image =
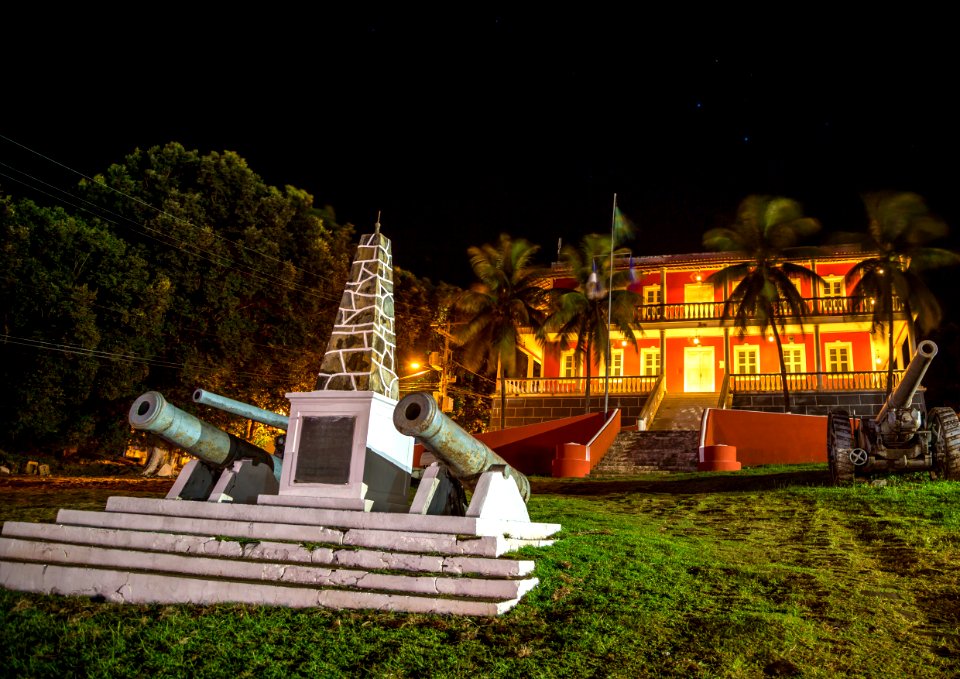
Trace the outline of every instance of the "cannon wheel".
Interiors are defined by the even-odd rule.
[[[934,450],[936,471],[941,478],[952,480],[960,480],[960,420],[957,415],[951,408],[944,407],[930,409],[928,418],[932,435],[931,440]]]
[[[853,448],[853,433],[849,416],[846,411],[833,411],[828,414],[827,429],[827,447],[828,461],[833,484],[838,485],[850,482],[854,479],[854,465],[850,459],[848,453],[837,453],[841,449],[847,451]]]

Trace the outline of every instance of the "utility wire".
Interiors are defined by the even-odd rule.
[[[100,213],[51,193],[6,173],[0,173],[4,177],[41,194],[114,225],[121,226],[120,221],[127,222],[131,230],[151,240],[181,251],[207,260],[218,266],[234,269],[242,273],[247,273],[263,281],[277,283],[294,291],[330,301],[339,301],[339,299],[314,290],[304,285],[287,281],[280,277],[248,265],[242,265],[223,255],[211,254],[144,223],[139,223],[104,207],[82,198],[62,188],[54,185],[0,161],[1,165],[27,178],[73,199],[92,206]],[[158,210],[162,214],[200,230],[202,234],[216,237],[238,247],[256,252],[240,243],[226,239],[212,231],[206,232],[186,221]],[[306,272],[290,264],[294,271],[320,277],[310,272]],[[105,214],[112,215],[118,219],[109,219]]]
[[[202,233],[202,229],[189,221],[175,216],[140,199],[110,186],[96,178],[84,174],[79,171],[1,134],[0,138],[68,171],[92,182],[108,190],[118,194],[141,205],[189,226]],[[213,236],[253,253],[281,264],[286,262],[277,258],[214,233]],[[302,273],[311,275],[319,279],[323,278],[318,273],[293,268]]]

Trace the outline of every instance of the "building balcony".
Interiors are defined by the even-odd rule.
[[[711,320],[720,321],[723,317],[725,302],[721,301],[709,302],[650,304],[638,306],[636,320],[640,323],[678,322]],[[873,314],[875,301],[869,298],[859,297],[819,297],[804,299],[805,317],[839,317],[868,316]],[[900,300],[894,298],[894,312],[903,312],[903,306]],[[785,307],[784,314],[788,319],[792,316]]]
[[[886,391],[887,371],[851,371],[847,372],[808,372],[787,374],[787,384],[789,392],[829,392]],[[587,379],[583,377],[570,378],[509,378],[505,380],[507,397],[538,396],[585,396]],[[659,376],[610,376],[608,393],[605,385],[607,377],[590,377],[590,393],[594,396],[603,394],[636,395],[651,394]],[[728,393],[749,392],[763,392],[778,393],[782,392],[781,374],[777,373],[737,374],[730,375],[727,384]],[[903,370],[896,370],[894,374],[894,388],[899,383]],[[500,384],[498,380],[496,393],[500,395]]]

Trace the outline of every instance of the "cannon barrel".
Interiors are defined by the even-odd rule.
[[[876,417],[877,422],[883,421],[889,409],[900,409],[908,407],[920,385],[923,378],[930,364],[938,351],[937,345],[932,340],[923,340],[919,344],[899,383],[896,388],[887,399]]]
[[[530,484],[526,476],[514,469],[486,445],[472,436],[441,412],[434,398],[429,393],[420,392],[410,394],[401,399],[395,408],[393,418],[395,427],[402,433],[416,438],[442,462],[457,479],[472,480],[495,466],[503,466],[505,476],[513,478],[524,501],[528,501],[530,494]]]
[[[242,402],[197,388],[193,394],[193,402],[208,405],[232,414],[249,419],[286,431],[288,427],[288,417]]]
[[[264,463],[275,469],[273,456],[248,442],[221,430],[172,405],[157,391],[147,391],[132,404],[128,416],[129,423],[134,428],[151,432],[189,453],[208,465],[222,469],[231,465],[234,461],[245,458],[252,459],[256,463]]]

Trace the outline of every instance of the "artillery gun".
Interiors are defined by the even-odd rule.
[[[410,513],[441,514],[530,521],[525,505],[530,496],[530,483],[528,478],[510,465],[485,444],[472,436],[444,414],[430,393],[417,392],[408,395],[399,401],[394,411],[393,422],[398,431],[419,440],[438,460],[425,471]],[[468,507],[464,485],[474,492]]]
[[[937,345],[928,339],[919,344],[896,389],[892,391],[877,415],[852,419],[846,410],[829,411],[827,423],[827,450],[830,473],[835,484],[848,483],[857,476],[881,472],[894,473],[925,471],[944,479],[960,480],[960,421],[954,411],[947,407],[932,408],[926,413],[912,401],[926,372],[938,350]]]
[[[128,414],[128,421],[133,428],[149,432],[184,450],[196,458],[187,464],[168,495],[168,499],[203,500],[219,502],[255,503],[258,494],[276,494],[281,470],[281,459],[242,439],[223,431],[169,403],[158,391],[147,391],[132,404]]]

